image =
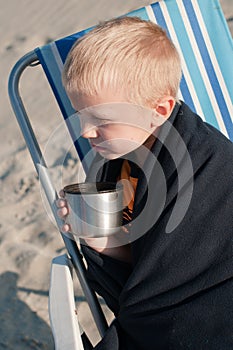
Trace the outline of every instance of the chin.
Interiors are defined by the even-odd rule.
[[[110,153],[108,154],[104,152],[103,153],[99,152],[100,155],[104,158],[109,160],[113,160],[121,157],[122,156],[124,155],[122,154],[118,154]]]

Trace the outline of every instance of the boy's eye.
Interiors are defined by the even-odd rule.
[[[108,125],[111,123],[113,123],[113,120],[110,119],[105,117],[104,118],[99,116],[87,114],[84,115],[82,112],[80,115],[79,113],[79,119],[82,126],[88,125],[96,127],[103,127]]]
[[[105,121],[109,121],[112,119],[108,117],[110,116],[103,114],[104,115],[100,114],[101,115],[96,114],[92,116],[94,118],[98,120],[104,121],[107,120]]]
[[[92,115],[91,120],[94,125],[99,125],[99,126],[111,123],[114,122],[111,119],[107,118],[104,116],[93,116]]]

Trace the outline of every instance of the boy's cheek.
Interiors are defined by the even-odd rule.
[[[139,147],[144,141],[145,140],[141,140],[141,142],[133,140],[120,139],[118,139],[103,142],[99,145],[103,147],[103,149],[97,148],[95,150],[105,158],[110,159],[114,159],[122,156],[133,151]]]

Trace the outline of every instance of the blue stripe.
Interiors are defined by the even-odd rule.
[[[182,76],[180,87],[184,100],[194,112],[196,109],[194,105],[193,100],[190,93],[188,88],[187,83],[184,76]],[[151,5],[151,6],[153,10],[157,23],[166,30],[170,38],[170,34],[165,20],[158,2],[154,4]]]
[[[168,30],[166,22],[162,13],[161,9],[159,5],[159,3],[154,3],[156,4],[152,4],[151,6],[155,16],[157,23],[163,28],[167,31],[168,35],[170,35]]]
[[[188,70],[197,96],[202,109],[203,115],[200,115],[215,127],[219,129],[219,127],[207,89],[204,80],[194,53],[193,48],[191,43],[187,32],[189,28],[186,28],[182,17],[176,1],[166,1],[167,9],[178,39],[182,53],[185,59]]]
[[[66,107],[70,104],[68,98],[65,93],[61,83],[61,75],[53,56],[50,45],[46,45],[46,46],[36,49],[36,53],[42,65],[48,80],[50,83],[52,89],[57,100],[58,104],[65,119],[71,114],[73,113],[73,112],[70,105],[70,110]],[[63,92],[62,94],[61,90],[62,88]]]
[[[64,63],[67,56],[71,48],[76,41],[89,31],[95,27],[90,27],[90,28],[83,30],[77,33],[75,33],[69,36],[59,40],[55,41],[56,45],[63,63]]]
[[[43,47],[36,49],[36,53],[40,62],[42,65],[48,80],[50,84],[53,91],[62,113],[65,120],[69,120],[67,118],[74,113],[74,111],[64,90],[61,83],[61,76],[60,71],[54,59],[54,56],[50,44]],[[82,163],[82,164],[86,173],[90,164],[86,164],[84,157],[90,149],[90,145],[88,140],[81,137],[76,140],[76,137],[74,131],[70,126],[68,121],[68,123],[66,123],[70,133],[71,137],[74,141],[74,145],[76,149],[78,155]],[[76,134],[78,131],[76,129]]]
[[[197,18],[190,0],[184,0],[183,2],[188,16],[201,54],[203,61],[205,65],[206,71],[210,80],[217,101],[227,130],[230,138],[233,140],[233,132],[232,121],[227,108],[224,97],[223,95],[217,78],[208,52],[206,45],[199,26]]]

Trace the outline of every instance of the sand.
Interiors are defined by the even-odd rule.
[[[4,2],[0,13],[1,35],[0,58],[0,84],[1,91],[0,96],[1,114],[0,129],[1,151],[0,176],[1,189],[0,206],[1,213],[0,232],[0,349],[26,350],[31,349],[53,349],[53,341],[49,323],[48,308],[48,294],[51,259],[56,256],[65,253],[64,244],[53,222],[49,219],[35,171],[30,157],[10,106],[7,91],[7,82],[10,71],[15,62],[23,55],[36,47],[56,38],[62,37],[90,26],[101,20],[117,16],[150,2],[148,1],[129,0],[125,1],[102,0],[96,1],[56,0],[39,1],[21,0],[11,0]],[[60,113],[39,67],[26,71],[21,84],[22,95],[42,149],[47,149],[46,144],[57,125],[57,118]],[[74,152],[70,149],[64,165],[62,178],[59,165],[64,149],[62,139],[63,135],[58,132],[51,151],[51,146],[47,155],[52,177],[58,186],[62,180],[64,184],[77,180],[77,163]],[[75,293],[79,318],[82,325],[94,342],[99,339],[89,311],[78,282],[75,277]],[[232,32],[233,32],[233,0],[221,0],[222,6]]]

